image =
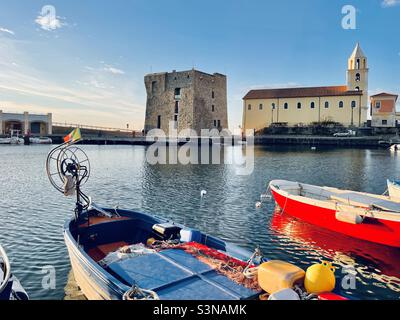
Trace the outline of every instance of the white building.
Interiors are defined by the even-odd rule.
[[[9,134],[11,130],[19,130],[22,135],[30,134],[38,136],[51,135],[52,133],[52,113],[44,114],[29,114],[28,112],[20,113],[4,113],[0,109],[0,135]]]

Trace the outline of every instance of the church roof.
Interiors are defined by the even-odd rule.
[[[265,99],[288,98],[317,97],[340,96],[363,95],[362,91],[349,91],[347,86],[327,86],[325,87],[307,87],[272,89],[267,89],[253,90],[249,91],[243,99],[247,100],[254,99]]]
[[[362,58],[366,57],[364,53],[361,48],[359,43],[357,43],[356,46],[351,55],[350,58]]]

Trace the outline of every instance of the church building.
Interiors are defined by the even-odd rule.
[[[369,106],[368,93],[368,63],[367,58],[358,43],[348,60],[347,81],[347,85],[337,86],[309,87],[300,87],[276,89],[270,89],[252,90],[248,92],[244,98],[243,117],[243,130],[251,129],[257,131],[272,125],[295,126],[302,126],[309,125],[313,123],[330,122],[334,122],[339,123],[347,127],[350,126],[362,127],[367,122],[367,118]]]

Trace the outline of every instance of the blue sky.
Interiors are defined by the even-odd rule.
[[[128,122],[130,127],[141,130],[143,126],[146,99],[143,77],[146,73],[189,69],[193,67],[206,72],[220,72],[228,75],[228,106],[230,127],[235,128],[242,122],[242,98],[250,88],[268,87],[339,85],[346,83],[347,59],[358,40],[369,59],[369,94],[385,91],[400,94],[400,0],[304,0],[300,1],[234,0],[229,1],[191,0],[129,0],[97,1],[93,0],[35,1],[0,1],[0,109],[7,111],[53,112],[54,121],[117,127],[125,127]],[[357,10],[356,30],[344,30],[341,25],[343,5],[352,4]],[[53,5],[56,10],[56,19],[46,20],[47,14],[41,14],[44,5]]]

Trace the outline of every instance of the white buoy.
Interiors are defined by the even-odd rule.
[[[201,193],[201,197],[204,197],[207,193],[207,191],[206,190],[202,190]]]
[[[255,204],[256,208],[261,208],[262,204],[261,202],[256,202],[256,206]]]

